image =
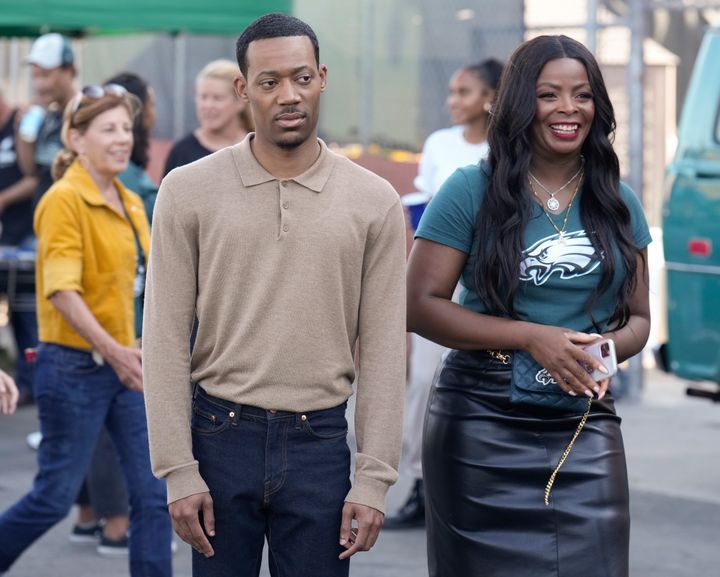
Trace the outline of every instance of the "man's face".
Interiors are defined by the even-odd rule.
[[[58,67],[50,69],[46,69],[32,63],[31,68],[32,84],[36,95],[40,104],[46,107],[55,102],[64,105],[64,101],[68,93],[73,81],[73,71],[69,68]]]
[[[235,85],[241,97],[248,100],[252,110],[257,138],[273,146],[286,150],[294,149],[315,136],[319,114],[320,94],[325,90],[327,71],[326,67],[317,65],[311,40],[305,36],[291,36],[251,41],[246,54],[247,79],[239,78]]]

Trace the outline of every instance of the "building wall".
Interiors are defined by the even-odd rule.
[[[504,59],[522,38],[523,0],[344,0],[295,0],[294,13],[311,24],[320,38],[322,59],[329,66],[330,76],[328,91],[324,99],[321,126],[321,133],[331,141],[356,142],[367,134],[369,141],[393,147],[419,149],[429,133],[450,123],[445,104],[448,79],[458,67],[492,56]],[[372,12],[368,19],[365,10]]]

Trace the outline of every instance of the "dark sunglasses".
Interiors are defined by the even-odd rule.
[[[112,83],[113,84],[99,85],[87,85],[76,95],[72,110],[72,114],[75,114],[80,107],[84,97],[95,100],[99,99],[106,95],[112,95],[120,97],[124,97],[129,94],[126,88],[121,85]]]

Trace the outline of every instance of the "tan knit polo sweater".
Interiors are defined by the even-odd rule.
[[[163,181],[154,214],[146,294],[143,347],[144,379],[153,472],[168,481],[168,502],[208,490],[193,456],[190,426],[192,383],[199,383],[209,394],[234,402],[273,410],[308,411],[338,406],[356,392],[355,426],[357,445],[355,482],[346,500],[384,510],[384,494],[397,477],[401,440],[405,374],[405,242],[404,219],[399,197],[386,181],[328,150],[322,141],[319,159],[302,175],[282,182],[271,175],[255,160],[250,147],[251,134],[241,143],[171,172]],[[188,354],[194,312],[200,321],[194,353]],[[359,338],[359,370],[356,376],[354,353]]]

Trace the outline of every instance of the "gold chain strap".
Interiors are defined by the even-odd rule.
[[[493,358],[501,362],[505,365],[509,364],[511,356],[508,354],[504,353],[500,350],[486,350],[487,353]]]
[[[556,477],[571,451],[588,418],[592,404],[592,399],[588,399],[588,405],[580,421],[572,438],[563,453],[558,463],[550,477],[544,491],[544,502],[546,506],[549,505],[549,499]],[[485,350],[490,356],[506,365],[510,363],[511,356],[500,350],[489,350]]]
[[[563,453],[548,482],[545,488],[544,497],[544,502],[546,506],[549,505],[549,500],[551,491],[556,477],[558,473],[571,451],[575,442],[584,426],[590,413],[592,403],[592,399],[588,399],[588,404],[584,413],[570,442]]]

